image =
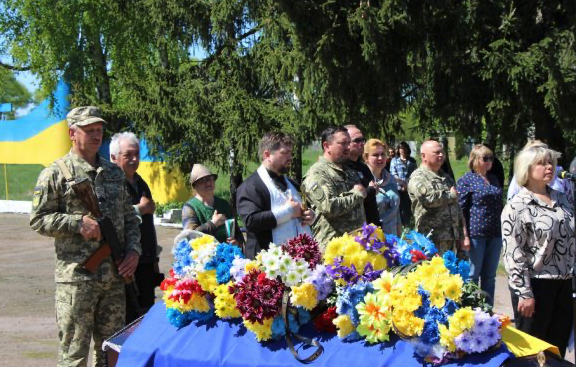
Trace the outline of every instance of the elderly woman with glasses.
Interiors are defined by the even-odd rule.
[[[469,170],[457,183],[457,190],[459,194],[459,202],[465,221],[463,250],[468,249],[471,263],[471,277],[477,284],[480,280],[480,286],[490,297],[489,303],[493,304],[496,280],[496,273],[501,253],[502,243],[500,216],[503,209],[502,196],[502,189],[496,176],[488,173],[494,160],[493,152],[486,145],[479,144],[473,147],[469,157]]]
[[[240,245],[244,243],[244,238],[236,223],[232,213],[232,206],[225,200],[215,196],[215,182],[218,176],[217,174],[213,174],[208,168],[200,164],[195,164],[192,169],[190,179],[194,196],[189,201],[184,204],[182,211],[183,229],[195,230],[201,232],[214,236],[219,242],[226,242],[236,245]]]
[[[517,328],[558,347],[564,357],[573,320],[571,293],[571,268],[574,263],[576,247],[575,227],[573,207],[566,195],[551,187],[559,154],[543,146],[533,146],[523,149],[517,156],[514,169],[516,181],[521,189],[506,205],[501,216],[504,251],[504,262],[508,275],[515,323]]]

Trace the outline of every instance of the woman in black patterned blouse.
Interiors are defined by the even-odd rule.
[[[549,184],[554,176],[558,153],[543,147],[536,146],[523,149],[519,154],[515,163],[515,176],[518,184],[521,188],[520,192],[510,200],[504,209],[501,216],[505,266],[508,273],[516,326],[519,329],[559,347],[564,356],[572,324],[571,279],[570,269],[574,261],[576,245],[574,215],[572,206],[564,194],[550,188]]]

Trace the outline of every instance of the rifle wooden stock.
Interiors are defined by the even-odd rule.
[[[103,243],[95,252],[91,254],[87,261],[84,263],[83,268],[93,274],[97,272],[100,265],[104,259],[108,258],[111,254],[111,248],[107,243]]]

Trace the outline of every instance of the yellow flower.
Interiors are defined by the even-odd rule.
[[[368,293],[364,298],[364,302],[360,302],[356,307],[360,317],[364,317],[365,323],[370,324],[375,324],[383,322],[388,322],[391,316],[390,309],[387,304],[385,297],[380,297],[373,293]]]
[[[216,297],[214,301],[215,311],[217,316],[224,319],[240,317],[241,315],[239,311],[236,307],[237,305],[233,295],[229,293],[229,288],[232,284],[232,282],[228,282],[227,284],[223,284],[218,286],[215,292]]]
[[[444,293],[446,297],[450,299],[455,301],[459,301],[462,295],[463,279],[459,276],[452,276],[444,282]]]
[[[453,333],[449,328],[442,324],[438,323],[438,327],[440,338],[440,344],[445,347],[451,352],[455,352],[456,350],[456,346],[454,342],[455,337],[454,337]]]
[[[435,290],[435,291],[430,293],[430,304],[435,307],[440,308],[444,307],[445,303],[445,298],[443,292],[439,290]]]
[[[389,339],[390,324],[387,322],[375,323],[371,323],[365,319],[361,319],[360,324],[356,329],[360,335],[366,337],[366,341],[370,343],[377,343],[390,340]]]
[[[267,340],[271,338],[272,334],[272,328],[273,318],[268,318],[263,320],[263,324],[256,322],[251,322],[247,320],[244,320],[243,323],[247,329],[255,334],[256,338],[259,342]]]
[[[245,268],[245,272],[246,274],[253,270],[254,269],[258,269],[259,266],[257,262],[253,260],[247,263],[246,262]],[[260,256],[260,255],[261,254],[257,255]]]
[[[291,301],[294,305],[303,307],[308,310],[312,310],[318,303],[317,295],[317,291],[313,284],[309,283],[302,283],[300,286],[292,287],[291,296]]]
[[[338,337],[342,339],[354,331],[354,326],[349,316],[347,315],[341,315],[336,318],[332,320],[333,324],[337,327],[338,331]]]
[[[390,294],[392,290],[394,280],[394,276],[391,272],[385,271],[384,271],[379,278],[374,281],[373,285],[376,291],[377,289],[377,294],[382,296]]]
[[[207,245],[215,244],[216,241],[214,237],[209,235],[204,235],[204,236],[194,239],[190,241],[190,245],[194,251],[198,251],[202,248]]]
[[[380,227],[377,227],[375,231],[376,238],[380,241],[385,243],[386,239],[385,235],[383,231]]]
[[[218,283],[216,277],[216,270],[211,270],[197,274],[197,280],[200,285],[204,291],[211,293],[215,293],[214,292],[218,286]]]
[[[424,320],[419,318],[415,316],[410,312],[394,309],[392,313],[392,321],[394,325],[398,330],[402,334],[406,336],[419,336],[422,332],[424,324]]]
[[[457,335],[461,334],[463,332],[468,329],[472,328],[474,324],[474,316],[475,314],[471,307],[465,307],[457,310],[453,315],[448,317],[448,319],[451,331],[452,332]]]

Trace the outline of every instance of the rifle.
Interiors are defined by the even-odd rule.
[[[97,271],[102,261],[111,255],[114,263],[119,266],[124,259],[124,254],[119,242],[116,230],[110,218],[104,216],[100,209],[96,195],[92,186],[89,180],[85,178],[81,179],[73,179],[71,173],[62,161],[57,161],[66,179],[69,183],[75,194],[79,198],[91,215],[98,222],[102,237],[101,245],[87,260],[82,267],[94,275]],[[127,292],[130,300],[133,304],[138,314],[141,315],[145,313],[138,300],[138,290],[133,275],[128,277],[123,277]]]

